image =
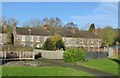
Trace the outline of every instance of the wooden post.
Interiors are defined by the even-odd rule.
[[[104,48],[104,53],[105,51],[105,46]]]
[[[99,51],[99,44],[98,46],[98,53]]]
[[[21,59],[21,51],[19,51],[19,59]]]
[[[88,48],[88,53],[89,51],[89,46]]]
[[[93,53],[94,51],[94,45],[93,47]]]
[[[4,51],[4,59],[6,59],[6,51]]]
[[[34,56],[34,50],[33,53],[33,61],[35,59]]]

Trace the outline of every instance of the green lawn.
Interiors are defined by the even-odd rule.
[[[92,68],[106,72],[107,72],[118,75],[118,63],[114,61],[109,59],[109,58],[105,59],[90,59],[86,62],[80,62],[77,64],[81,65],[91,68]],[[119,66],[120,66],[120,65],[119,64]]]
[[[2,74],[2,67],[0,65],[0,78],[1,78]]]
[[[21,66],[17,67],[19,66],[13,67],[3,66],[3,71],[2,72],[3,76],[8,76],[6,75],[11,76],[95,76],[86,72],[77,70],[75,69],[62,67],[52,66],[46,66],[38,67],[34,67],[30,66],[32,67],[28,66],[30,67]]]

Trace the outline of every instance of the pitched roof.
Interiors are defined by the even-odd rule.
[[[30,28],[16,28],[16,33],[22,35],[29,35],[30,32],[29,29],[31,30],[31,35],[39,35],[48,36],[53,35],[51,33],[47,32],[44,31],[46,30],[42,30]]]
[[[55,34],[44,30],[43,28],[43,30],[41,29],[42,30],[31,28],[16,28],[16,33],[20,35],[29,35],[30,31],[28,30],[31,29],[31,35],[36,35],[41,36],[39,35],[44,36],[51,36]],[[78,33],[79,37],[86,38],[101,38],[99,36],[93,33],[91,33],[87,31],[81,31],[83,30],[79,31],[79,35]],[[63,34],[64,33],[59,33],[61,36],[66,37],[72,37],[73,35],[71,32],[67,31],[67,32]]]
[[[99,36],[91,32],[85,31],[80,31],[79,36],[85,38],[101,38]]]

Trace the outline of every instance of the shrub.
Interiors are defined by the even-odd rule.
[[[64,58],[64,61],[67,62],[72,62],[81,61],[85,59],[85,53],[82,49],[78,48],[71,48],[67,49],[64,53],[64,57],[63,55]]]
[[[56,35],[52,37],[47,39],[43,44],[43,46],[42,46],[44,50],[52,50],[61,49],[65,50],[65,46],[61,36],[60,35]]]
[[[49,37],[43,44],[43,49],[46,50],[55,50],[55,46]]]
[[[64,51],[65,50],[65,46],[63,41],[62,40],[58,40],[55,44],[55,45],[57,49],[61,49],[61,47]]]
[[[55,49],[59,49],[63,48],[63,50],[65,50],[65,46],[62,38],[60,35],[56,35],[52,37],[51,40],[55,46],[57,48]]]

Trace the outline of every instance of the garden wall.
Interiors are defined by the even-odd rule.
[[[119,49],[115,48],[109,48],[109,52],[108,50],[109,56],[110,58],[115,57],[119,57],[120,53],[120,49],[118,48]]]
[[[40,50],[35,50],[35,52],[36,54],[41,53],[41,57],[43,58],[52,59],[63,59],[63,52],[65,51],[56,50],[58,51],[54,51]],[[108,52],[85,52],[86,56],[85,57],[86,59],[93,58],[108,58],[108,54],[109,56]]]
[[[63,53],[64,51],[59,50],[53,51],[41,50],[39,50],[40,54],[41,52],[41,56],[42,58],[53,59],[63,59]],[[37,51],[37,52],[38,52],[39,51]]]

